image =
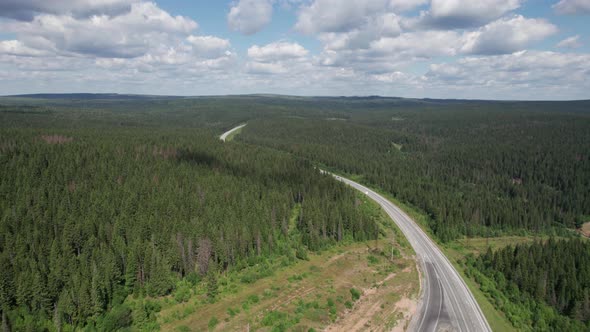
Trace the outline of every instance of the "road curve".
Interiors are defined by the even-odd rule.
[[[233,128],[228,131],[227,131],[220,136],[220,140],[224,141],[225,142],[228,136],[235,131],[240,129],[246,126],[246,124],[242,124],[238,126]]]
[[[417,254],[421,267],[422,272],[421,299],[417,313],[413,318],[408,328],[409,331],[459,331],[463,332],[492,331],[477,302],[459,274],[439,248],[413,220],[399,208],[378,193],[354,181],[329,173],[338,180],[360,191],[378,203],[395,222],[404,234]]]
[[[421,299],[417,313],[412,319],[408,328],[409,331],[429,332],[440,331],[481,332],[492,331],[479,306],[465,283],[453,266],[439,248],[413,220],[399,208],[378,193],[356,182],[331,173],[319,170],[323,173],[330,174],[338,180],[360,191],[378,203],[399,227],[406,237],[417,254],[420,263],[423,276],[421,280]],[[224,142],[229,134],[245,126],[244,124],[231,129],[219,137]]]

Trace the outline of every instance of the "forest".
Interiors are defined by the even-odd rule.
[[[155,297],[171,294],[181,280],[207,280],[214,297],[216,274],[264,262],[265,257],[279,256],[285,263],[306,257],[306,251],[318,251],[338,242],[372,239],[378,231],[372,219],[356,207],[356,194],[350,189],[315,170],[309,162],[266,148],[246,145],[224,144],[217,139],[216,132],[202,128],[120,128],[104,126],[98,130],[92,122],[84,120],[81,128],[27,128],[30,124],[25,121],[0,131],[0,265],[0,302],[3,324],[15,330],[65,330],[83,328],[90,330],[115,330],[132,324],[133,316],[137,316],[124,302],[129,295]],[[298,211],[294,225],[289,222],[294,210]],[[27,107],[24,112],[38,112]],[[72,123],[57,122],[66,127]]]
[[[521,110],[510,104],[476,103],[433,106],[415,109],[393,105],[388,111],[377,105],[375,109],[346,111],[339,117],[327,117],[321,121],[309,118],[277,118],[252,120],[238,139],[248,143],[268,146],[287,151],[351,175],[360,176],[364,181],[425,212],[431,219],[430,227],[439,239],[445,242],[465,236],[496,236],[504,234],[544,233],[553,234],[576,228],[590,219],[590,115],[572,101],[553,108],[543,105],[539,108],[532,103],[522,103]]]
[[[206,283],[208,297],[215,298],[218,275],[260,265],[274,259],[288,264],[340,242],[370,240],[380,235],[373,218],[357,208],[358,198],[352,190],[317,171],[321,167],[352,176],[427,215],[430,230],[441,243],[465,237],[490,237],[514,234],[536,236],[575,235],[574,230],[590,219],[590,101],[558,102],[506,102],[365,97],[353,98],[268,96],[184,97],[152,97],[83,95],[39,96],[0,98],[0,299],[3,324],[15,330],[114,330],[124,328],[158,330],[153,317],[158,308],[153,302],[132,303],[129,299],[155,298],[178,293],[186,283]],[[467,259],[464,266],[516,328],[531,326],[539,330],[585,330],[588,325],[588,245],[584,241],[552,241],[510,248]],[[229,143],[219,142],[218,135],[239,123],[248,125]]]
[[[550,331],[581,331],[590,329],[590,242],[581,239],[557,240],[551,238],[545,242],[536,242],[532,244],[509,246],[494,252],[489,250],[484,254],[477,257],[467,257],[466,264],[468,273],[476,279],[484,291],[494,300],[494,304],[506,312],[513,325],[521,330]]]

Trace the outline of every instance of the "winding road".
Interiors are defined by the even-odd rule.
[[[408,331],[459,331],[464,332],[491,331],[489,324],[469,289],[457,271],[438,247],[418,225],[405,213],[398,207],[376,192],[358,183],[340,176],[325,172],[332,175],[338,180],[362,192],[379,204],[398,226],[404,234],[417,254],[422,270],[421,300],[417,314],[413,318],[409,326]]]
[[[399,227],[417,254],[422,272],[421,287],[421,298],[418,309],[409,326],[408,331],[432,332],[437,331],[452,331],[469,332],[492,331],[478,304],[464,281],[450,262],[438,247],[418,225],[405,213],[398,207],[376,192],[356,182],[328,172],[321,170],[322,173],[329,174],[338,180],[360,191],[379,204]],[[227,136],[245,125],[240,125],[221,135],[220,139],[224,141]]]

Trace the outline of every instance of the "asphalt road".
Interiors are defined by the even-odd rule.
[[[235,127],[224,133],[220,136],[220,139],[225,142],[228,136],[235,131],[246,126],[246,124],[243,124],[236,127]]]
[[[492,331],[480,308],[469,289],[453,266],[439,248],[413,220],[399,208],[379,194],[364,186],[348,179],[332,174],[336,179],[345,183],[360,191],[378,203],[400,228],[416,252],[422,271],[421,299],[417,313],[413,317],[408,329],[410,331],[460,331],[464,332],[485,331]]]
[[[417,311],[408,327],[408,331],[430,332],[437,331],[455,331],[468,332],[491,331],[490,326],[469,289],[453,266],[439,248],[413,220],[399,208],[382,196],[368,188],[351,180],[327,172],[321,171],[332,175],[338,180],[343,182],[360,191],[378,203],[399,227],[410,243],[417,255],[422,270],[421,287],[421,300]],[[220,139],[224,141],[229,134],[245,126],[245,124],[236,127],[221,135]]]

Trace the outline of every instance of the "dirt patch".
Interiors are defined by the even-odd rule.
[[[405,297],[397,301],[395,305],[396,311],[401,313],[402,317],[398,320],[396,326],[392,330],[392,332],[401,332],[407,330],[408,327],[412,318],[415,314],[417,309],[417,300]]]
[[[59,135],[42,135],[40,136],[42,140],[49,144],[64,144],[73,141],[73,139],[74,138],[65,136]]]
[[[391,273],[377,283],[372,287],[364,289],[361,298],[355,303],[353,308],[344,312],[335,322],[325,328],[324,331],[328,332],[345,331],[388,331],[392,329],[399,331],[405,331],[416,311],[417,305],[417,300],[412,300],[409,296],[412,292],[412,286],[403,282],[395,281],[399,274],[407,277],[412,271],[411,267],[399,273]],[[394,300],[392,301],[392,294],[395,294]],[[399,295],[403,295],[400,300]]]
[[[590,222],[585,222],[578,230],[583,236],[588,237],[590,238]]]
[[[204,290],[199,290],[188,303],[168,305],[159,313],[159,321],[163,330],[171,330],[184,325],[193,330],[207,330],[207,324],[212,317],[216,317],[220,322],[215,331],[243,331],[247,325],[252,330],[270,331],[276,323],[290,324],[288,330],[306,331],[312,328],[318,331],[390,331],[394,326],[407,324],[404,319],[412,314],[405,302],[396,304],[401,298],[411,298],[419,287],[417,273],[411,261],[401,256],[392,262],[386,257],[378,255],[367,249],[367,243],[357,243],[336,250],[324,252],[318,255],[310,254],[310,259],[278,270],[271,276],[246,285],[239,283],[235,277],[226,279],[227,284],[221,290],[220,298],[213,304],[202,302]],[[360,290],[362,294],[359,300],[355,301],[351,298],[351,287]],[[192,306],[198,314],[182,314]],[[256,302],[248,302],[252,296],[257,296]],[[273,312],[276,322],[270,319]],[[226,292],[227,288],[235,291]]]

